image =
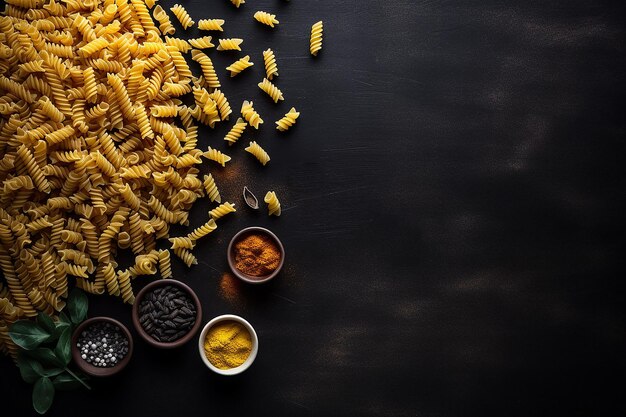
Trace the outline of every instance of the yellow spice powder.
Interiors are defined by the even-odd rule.
[[[216,324],[209,329],[205,338],[204,345],[204,349],[206,357],[213,365],[219,369],[229,369],[237,367],[244,363],[251,353],[252,347],[252,339],[248,330],[240,323],[233,321],[225,321]]]

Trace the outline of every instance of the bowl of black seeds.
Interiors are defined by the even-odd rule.
[[[72,336],[72,354],[75,364],[85,373],[92,376],[110,376],[117,373],[126,367],[132,355],[133,349],[133,341],[129,330],[121,323],[109,317],[94,317],[83,322],[77,327]]]
[[[164,279],[150,283],[140,291],[133,306],[132,318],[134,326],[141,337],[152,346],[167,349],[179,347],[191,339],[200,328],[202,313],[200,302],[194,291],[184,283],[173,279]]]

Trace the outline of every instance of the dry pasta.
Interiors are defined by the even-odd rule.
[[[311,31],[310,42],[310,55],[316,56],[322,48],[323,32],[323,21],[319,21],[312,25]]]
[[[260,116],[255,110],[253,106],[253,102],[247,100],[242,103],[241,112],[242,116],[250,125],[256,129],[258,129],[259,125],[263,123],[263,121]]]
[[[238,141],[247,126],[247,122],[241,118],[238,118],[236,122],[223,139],[228,142],[229,146],[231,146]]]
[[[239,46],[243,43],[243,39],[237,38],[228,38],[224,39],[219,39],[219,45],[217,46],[217,50],[220,51],[225,51],[232,50],[241,51],[241,47]]]
[[[266,78],[264,78],[262,82],[258,84],[259,88],[269,95],[276,104],[277,102],[284,99],[282,91]]]
[[[269,26],[273,28],[277,25],[279,24],[279,22],[276,18],[276,14],[272,14],[262,11],[257,11],[254,15],[254,19],[263,24]]]
[[[170,8],[170,9],[185,30],[194,25],[195,22],[193,21],[188,13],[184,7],[178,4],[177,4]]]
[[[287,130],[296,123],[296,119],[299,117],[300,113],[296,111],[296,110],[293,106],[286,115],[282,118],[275,122],[277,126],[277,130],[281,131],[285,131]]]
[[[254,141],[251,141],[249,146],[244,149],[254,156],[261,164],[265,166],[270,160],[268,153],[260,146]]]
[[[221,19],[202,19],[198,21],[198,27],[200,30],[211,31],[223,31],[222,25],[223,26],[225,22],[225,20]]]
[[[234,62],[229,66],[225,69],[229,71],[230,71],[230,76],[233,77],[241,72],[247,68],[248,68],[254,65],[254,63],[250,61],[250,57],[251,56],[247,55],[246,56]]]
[[[266,71],[266,78],[271,81],[274,77],[279,75],[275,55],[272,49],[268,49],[263,52],[264,63]]]
[[[277,197],[275,191],[268,191],[264,197],[264,201],[268,206],[268,212],[271,217],[271,215],[280,216],[281,214],[281,207],[280,202]]]
[[[233,5],[238,8],[243,4],[245,3],[245,0],[230,0]]]
[[[230,213],[235,212],[236,212],[235,205],[235,204],[228,202],[224,202],[226,203],[223,203],[217,207],[209,211],[209,215],[211,218],[211,220],[216,220]],[[208,222],[207,225],[209,224]]]

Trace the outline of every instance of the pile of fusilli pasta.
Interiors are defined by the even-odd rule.
[[[189,40],[169,37],[176,31],[166,11],[151,0],[6,0],[5,16],[0,16],[0,263],[6,285],[0,282],[0,350],[15,356],[16,348],[8,336],[8,325],[23,317],[34,317],[39,310],[52,314],[62,310],[70,281],[89,293],[118,295],[127,303],[135,302],[131,280],[140,275],[172,276],[169,250],[156,250],[157,239],[169,238],[170,224],[187,225],[188,210],[198,198],[207,195],[212,202],[221,203],[220,193],[211,175],[200,178],[198,166],[204,157],[224,166],[231,158],[212,147],[204,152],[197,148],[198,122],[210,126],[229,119],[232,109],[223,92],[211,59],[201,50],[214,47],[210,36]],[[217,229],[216,219],[235,211],[234,203],[224,202],[209,212],[209,220],[186,236],[170,238],[172,252],[189,266],[197,262],[192,252],[197,240]],[[245,101],[239,117],[225,139],[229,146],[236,142],[248,124],[257,128],[263,122],[250,103]],[[270,49],[263,54],[268,77],[259,86],[276,101],[283,99],[281,91],[268,80],[278,75],[275,56]],[[136,258],[133,266],[120,270],[116,259],[117,248],[132,250]],[[185,29],[195,23],[181,5],[170,9]],[[276,123],[281,131],[293,125],[299,114],[293,109]],[[270,156],[253,141],[247,150],[265,165]],[[219,39],[217,50],[240,49],[241,39]],[[199,20],[200,30],[221,30],[224,20]],[[183,55],[187,52],[201,67],[202,75],[194,77]],[[194,105],[185,106],[179,97],[193,94]],[[236,73],[252,63],[238,62],[230,70]],[[321,28],[316,28],[315,48],[321,48]],[[273,194],[273,214],[280,213],[278,200]]]

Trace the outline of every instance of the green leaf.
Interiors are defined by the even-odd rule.
[[[57,376],[53,379],[53,383],[56,389],[61,390],[73,390],[79,388],[83,386],[80,381],[76,380],[73,376],[64,373]],[[87,379],[82,377],[81,380],[85,381]]]
[[[87,314],[88,305],[88,301],[87,297],[83,291],[75,287],[70,293],[67,301],[67,305],[70,315],[71,320],[74,324],[78,324],[84,320]]]
[[[56,322],[56,326],[59,327],[66,326],[70,326],[71,324],[71,322],[67,315],[63,312],[64,311],[60,312],[58,316],[59,320]]]
[[[29,320],[19,320],[12,324],[9,330],[9,335],[15,344],[26,350],[31,350],[35,349],[43,342],[50,338],[50,334],[47,332],[34,322]]]
[[[55,352],[56,356],[63,366],[65,366],[70,362],[71,358],[71,332],[69,327],[66,327],[61,334],[55,348]]]
[[[63,373],[66,370],[63,368],[54,367],[52,368],[44,369],[43,373],[44,375],[42,376],[52,377]]]
[[[21,375],[23,380],[28,383],[34,383],[39,377],[43,375],[43,367],[35,360],[20,353],[17,360],[17,364]]]
[[[55,392],[55,388],[52,382],[49,378],[44,376],[39,379],[35,384],[33,388],[32,401],[34,409],[40,414],[43,414],[47,412],[52,404],[54,397]]]
[[[50,367],[51,366],[66,366],[55,354],[50,348],[38,348],[31,351],[27,351],[26,354],[31,357],[39,361],[42,365]]]
[[[47,332],[51,334],[54,332],[55,328],[56,327],[54,322],[50,316],[43,312],[39,312],[36,321],[39,326]]]

